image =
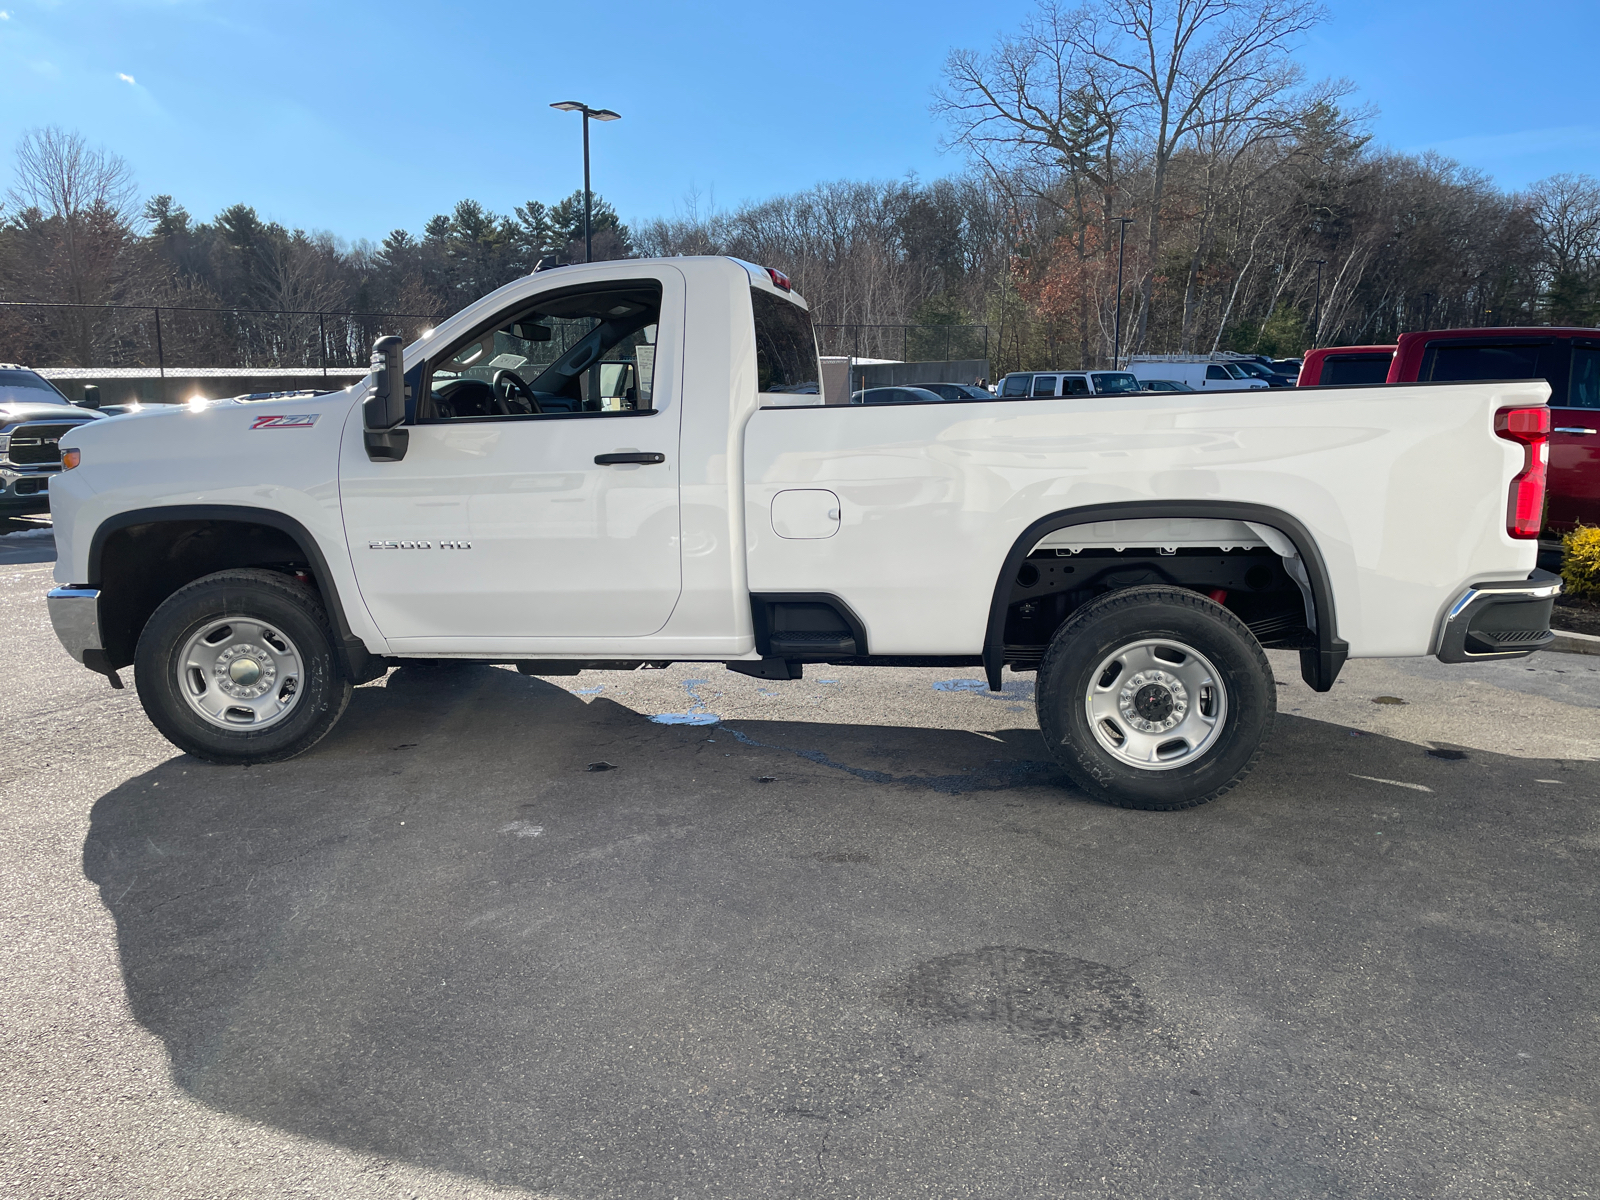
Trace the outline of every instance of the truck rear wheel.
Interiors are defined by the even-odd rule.
[[[1098,799],[1123,807],[1151,810],[1178,810],[1206,803],[1236,786],[1257,763],[1275,715],[1275,686],[1270,667],[1256,638],[1231,612],[1207,598],[1176,587],[1150,586],[1118,590],[1081,607],[1056,633],[1039,668],[1036,701],[1040,728],[1053,754],[1078,786]]]
[[[236,569],[205,576],[174,593],[152,615],[140,636],[135,659],[137,693],[150,720],[167,739],[194,756],[218,763],[263,763],[291,758],[310,748],[332,728],[348,705],[352,688],[336,657],[326,614],[314,590],[281,573],[257,569]]]

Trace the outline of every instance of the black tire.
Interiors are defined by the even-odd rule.
[[[1144,586],[1115,591],[1081,607],[1056,631],[1037,673],[1036,704],[1040,728],[1053,755],[1078,786],[1095,798],[1123,807],[1166,812],[1193,807],[1217,798],[1241,782],[1259,760],[1276,713],[1276,691],[1270,665],[1250,630],[1224,607],[1197,593],[1170,586]],[[1186,748],[1175,738],[1172,764],[1154,758],[1160,747],[1152,746],[1147,766],[1134,765],[1109,748],[1120,732],[1132,748],[1140,735],[1112,719],[1102,724],[1090,718],[1093,703],[1116,704],[1121,659],[1101,674],[1102,665],[1122,650],[1146,640],[1175,642],[1198,653],[1188,660],[1170,648],[1155,645],[1147,653],[1172,655],[1221,685],[1219,702],[1210,688],[1202,689],[1210,704],[1220,704],[1206,742]],[[1140,690],[1127,703],[1145,696],[1156,722],[1171,717],[1174,693],[1157,684],[1154,691]],[[1200,697],[1183,693],[1181,712],[1200,712]],[[1146,746],[1166,735],[1143,735]]]
[[[315,590],[287,575],[263,569],[236,569],[215,573],[188,584],[166,599],[146,623],[137,645],[135,663],[137,693],[150,720],[167,739],[186,752],[207,761],[230,764],[267,763],[291,758],[308,750],[335,725],[350,701],[352,686],[340,663],[326,613]],[[181,691],[179,656],[199,630],[224,619],[258,622],[281,632],[293,648],[300,668],[292,701],[280,719],[266,728],[224,728],[203,718]]]

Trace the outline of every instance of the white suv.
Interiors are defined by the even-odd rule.
[[[1021,372],[1009,374],[1002,379],[997,394],[1001,398],[1047,398],[1124,393],[1136,393],[1140,390],[1138,379],[1129,371],[1099,371],[1053,372]]]

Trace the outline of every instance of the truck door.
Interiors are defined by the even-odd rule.
[[[1552,381],[1551,407],[1554,430],[1551,439],[1546,527],[1555,532],[1564,532],[1579,522],[1600,526],[1600,341],[1575,340],[1572,351],[1570,382],[1563,395],[1555,392],[1556,382]]]
[[[342,450],[340,497],[356,578],[373,620],[389,640],[459,638],[475,645],[502,638],[645,636],[664,626],[680,594],[678,461],[684,286],[681,274],[665,266],[640,272],[641,277],[571,288],[547,287],[509,302],[429,353],[413,388],[407,453],[400,462],[369,461],[358,424],[346,433]]]

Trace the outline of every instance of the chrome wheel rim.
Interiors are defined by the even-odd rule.
[[[260,730],[280,723],[293,711],[302,691],[303,662],[295,645],[278,628],[247,617],[229,617],[206,622],[186,641],[176,661],[177,687],[192,710],[209,724],[232,730]]]
[[[1227,721],[1228,697],[1220,676],[1211,662],[1186,644],[1171,639],[1145,639],[1123,646],[1106,657],[1091,675],[1085,700],[1087,720],[1100,746],[1122,764],[1149,771],[1169,770],[1195,762],[1214,746]]]

